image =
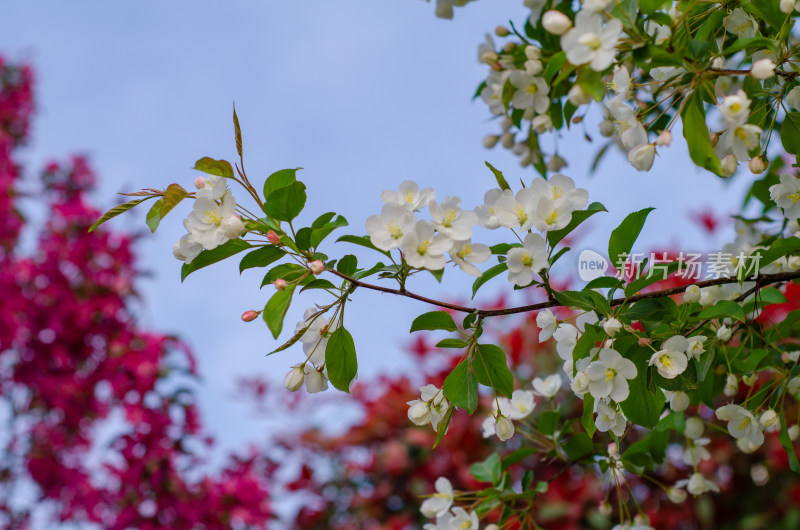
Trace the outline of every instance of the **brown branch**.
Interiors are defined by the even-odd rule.
[[[353,285],[385,293],[403,296],[444,308],[465,313],[475,313],[482,317],[498,316],[516,314],[539,310],[554,307],[562,307],[563,305],[557,302],[548,301],[535,304],[495,310],[482,309],[475,307],[468,307],[436,300],[407,291],[384,287],[360,281],[332,269],[330,272],[349,282]],[[726,277],[699,281],[695,283],[627,297],[615,298],[609,302],[611,306],[615,306],[650,298],[657,298],[683,293],[691,284],[700,287],[707,287],[739,282],[737,278]],[[745,281],[756,281],[759,287],[800,278],[800,271],[756,275],[745,278]]]
[[[711,68],[707,71],[717,74],[722,75],[749,75],[751,71],[749,70],[723,69]],[[775,69],[775,74],[783,77],[792,82],[800,73],[800,72],[789,72]]]

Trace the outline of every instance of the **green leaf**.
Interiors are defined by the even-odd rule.
[[[511,397],[513,390],[513,375],[508,367],[505,352],[498,346],[491,344],[479,344],[474,352],[472,365],[476,378],[480,383],[493,388],[501,394],[507,397]]]
[[[318,219],[311,225],[312,233],[311,231],[310,246],[315,249],[331,232],[337,228],[343,227],[348,225],[347,221],[343,216],[339,215],[331,221],[320,224],[317,224]],[[331,211],[330,216],[334,215]]]
[[[551,436],[555,433],[559,423],[560,415],[556,409],[552,411],[543,411],[538,418],[538,429],[540,433],[546,436]]]
[[[444,339],[438,342],[435,346],[439,348],[464,348],[467,346],[467,342],[463,340],[459,339],[447,338],[449,339]]]
[[[596,72],[589,67],[589,65],[585,65],[579,69],[577,80],[578,85],[597,102],[601,102],[605,94],[605,86],[601,72]]]
[[[263,208],[266,214],[275,219],[281,221],[292,221],[302,210],[306,201],[306,186],[302,183],[297,181],[290,185],[277,189],[270,193]]]
[[[587,295],[581,292],[573,291],[555,291],[552,293],[561,306],[572,307],[590,311],[595,309],[592,299]]]
[[[753,253],[759,255],[757,259],[758,269],[762,269],[782,257],[800,250],[800,239],[796,237],[789,237],[775,240],[766,251],[760,249]]]
[[[333,283],[325,279],[317,278],[304,285],[300,291],[301,292],[311,289],[336,289],[336,287]]]
[[[778,415],[780,419],[780,430],[778,438],[786,452],[789,460],[790,469],[796,473],[800,473],[800,462],[795,451],[794,444],[789,436],[786,419],[786,415],[781,411]]]
[[[491,170],[495,177],[499,187],[504,190],[511,189],[504,177],[502,172],[494,167],[486,160],[485,165]]]
[[[744,322],[746,317],[742,308],[738,303],[728,300],[719,300],[714,306],[707,308],[700,312],[697,318],[702,319],[711,319],[729,317],[734,318],[740,321]]]
[[[722,169],[718,158],[714,151],[705,119],[705,112],[700,91],[694,91],[687,99],[681,113],[683,133],[688,145],[690,157],[695,164],[716,174],[722,176]]]
[[[681,434],[685,429],[685,417],[683,412],[672,412],[660,420],[654,429],[661,431],[667,431],[672,430]]]
[[[438,423],[437,436],[433,446],[434,450],[436,448],[444,436],[451,420],[454,409],[452,406],[448,408],[443,417]]]
[[[560,230],[548,232],[547,235],[547,239],[551,247],[554,247],[570,233],[587,219],[596,213],[601,212],[607,212],[606,208],[600,202],[594,202],[588,205],[587,209],[573,212],[570,223],[564,228]]]
[[[263,318],[271,332],[274,338],[278,338],[282,330],[284,318],[289,307],[295,287],[295,285],[288,285],[283,291],[276,291],[267,303],[262,314]]]
[[[473,284],[472,289],[472,299],[474,297],[480,287],[485,283],[491,279],[507,270],[507,263],[501,263],[490,268],[483,272],[481,276],[477,278]]]
[[[357,268],[357,258],[353,255],[348,254],[341,258],[337,264],[337,271],[347,276],[351,276],[356,272]]]
[[[150,227],[151,232],[155,232],[160,222],[178,203],[189,195],[184,188],[177,184],[170,184],[165,191],[163,196],[151,208],[146,217],[146,224]]]
[[[500,456],[496,453],[492,453],[487,459],[482,462],[477,462],[471,465],[469,469],[470,472],[475,479],[480,482],[486,482],[494,484],[499,481],[502,473],[501,468]]]
[[[562,68],[566,61],[566,54],[564,51],[560,51],[551,57],[548,63],[544,73],[544,77],[548,84],[551,84],[552,80],[558,73]]]
[[[593,416],[594,398],[588,393],[583,396],[583,410],[581,418],[581,424],[590,438],[593,436],[597,429]]]
[[[308,273],[308,269],[295,263],[282,263],[271,269],[267,273],[262,281],[261,287],[273,283],[280,278],[284,279],[288,282],[294,281]]]
[[[458,329],[451,315],[444,311],[433,311],[418,316],[412,323],[410,331],[411,332],[423,330],[437,330],[454,331]]]
[[[343,327],[338,328],[330,335],[325,352],[325,360],[329,378],[334,387],[348,393],[351,381],[355,378],[358,366],[356,352],[353,339],[349,332]]]
[[[266,179],[263,190],[265,200],[268,200],[272,193],[277,190],[291,185],[296,182],[296,174],[298,170],[303,168],[296,168],[294,169],[285,169],[277,171],[272,174]]]
[[[800,155],[800,112],[789,112],[785,117],[780,129],[781,137],[781,141],[784,148],[789,154]]]
[[[647,217],[654,208],[646,208],[639,211],[629,214],[616,229],[613,230],[610,237],[608,249],[608,255],[611,262],[617,269],[621,269],[621,256],[627,257],[631,250],[643,227]]]
[[[204,250],[189,263],[182,266],[181,273],[181,281],[183,282],[189,274],[207,266],[218,262],[249,248],[253,248],[250,244],[241,239],[233,239],[211,250]]]
[[[591,437],[584,433],[577,433],[577,434],[568,439],[563,448],[570,460],[576,461],[591,453],[594,449],[594,444]]]
[[[443,390],[447,399],[454,405],[466,410],[471,414],[476,410],[478,403],[478,392],[477,381],[475,376],[470,369],[468,361],[464,360],[455,367],[445,379],[443,385]]]
[[[119,215],[133,208],[139,204],[155,197],[146,197],[144,198],[131,201],[119,205],[107,211],[101,218],[94,222],[88,230],[88,232],[93,232],[96,228],[110,219]]]
[[[235,108],[235,103],[233,109],[233,119],[235,135],[235,140],[237,152],[241,158],[243,155],[242,137],[241,130],[237,114]]]
[[[513,465],[537,453],[541,452],[539,449],[531,447],[525,447],[518,449],[503,458],[501,467],[504,470]]]
[[[734,362],[734,366],[736,370],[742,373],[753,373],[761,362],[768,354],[768,350],[761,348],[752,349],[748,348],[743,351],[746,357],[742,358],[737,358]]]
[[[635,378],[628,381],[630,392],[629,397],[623,401],[620,405],[626,417],[632,422],[647,428],[653,428],[658,422],[666,400],[662,392],[653,392],[648,389],[641,373],[643,367],[638,367],[640,374]]]
[[[247,269],[258,267],[265,267],[285,256],[286,252],[278,247],[270,246],[266,246],[257,249],[245,255],[242,259],[239,266],[240,273]]]
[[[369,237],[365,236],[345,235],[339,237],[336,242],[346,242],[368,248],[378,252],[388,257],[390,256],[389,252],[381,250],[374,246],[371,241]]]
[[[212,175],[228,178],[233,178],[234,174],[233,169],[230,163],[224,160],[218,160],[208,157],[204,157],[197,161],[193,169]]]

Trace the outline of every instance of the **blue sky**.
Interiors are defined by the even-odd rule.
[[[364,233],[363,220],[381,209],[380,192],[410,178],[435,189],[438,196],[460,195],[468,208],[479,204],[493,180],[483,163],[487,160],[505,171],[510,183],[533,178],[532,168],[521,170],[512,156],[499,148],[486,152],[480,138],[497,128],[483,104],[469,99],[486,72],[476,59],[476,48],[486,32],[510,18],[522,24],[526,13],[521,1],[485,0],[456,10],[455,21],[435,19],[432,5],[417,0],[312,2],[182,1],[99,2],[53,1],[7,3],[0,24],[0,53],[35,66],[39,107],[30,147],[23,154],[30,167],[76,152],[88,154],[102,181],[94,199],[105,208],[116,203],[116,193],[177,182],[189,188],[196,174],[190,169],[201,156],[235,159],[230,107],[235,100],[243,130],[246,166],[251,179],[257,182],[279,168],[303,166],[300,176],[309,187],[308,222],[324,211],[334,210],[351,220],[351,233]],[[139,310],[145,324],[186,338],[200,360],[202,405],[207,422],[226,448],[263,435],[270,426],[233,400],[236,376],[260,374],[278,381],[301,356],[296,348],[265,359],[275,344],[261,321],[245,324],[238,318],[243,310],[262,307],[271,292],[259,291],[260,277],[256,270],[239,276],[235,262],[197,272],[181,285],[178,262],[170,255],[173,242],[184,232],[180,220],[189,208],[186,204],[163,223],[157,234],[141,239],[140,266],[150,274],[138,284],[144,300]],[[611,212],[597,216],[584,246],[603,251],[609,233],[628,212],[647,206],[657,206],[642,235],[642,244],[674,245],[686,250],[702,250],[711,245],[686,215],[711,206],[721,215],[737,211],[745,180],[726,182],[691,168],[683,139],[678,136],[649,173],[638,173],[617,153],[611,153],[594,177],[585,176],[590,156],[601,144],[587,144],[575,130],[559,140],[562,155],[571,162],[566,172]],[[347,324],[357,341],[362,378],[381,371],[414,368],[401,354],[411,319],[428,308],[379,294],[358,292],[348,308]],[[411,287],[428,296],[466,299],[471,279],[455,270],[442,287],[424,279]],[[117,229],[144,230],[144,212],[112,221]],[[288,329],[316,299],[306,295],[289,310]]]

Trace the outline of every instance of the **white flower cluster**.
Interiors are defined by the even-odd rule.
[[[588,191],[576,187],[572,178],[558,174],[547,180],[537,178],[515,194],[511,190],[491,189],[485,195],[483,205],[472,210],[462,210],[459,197],[448,197],[440,204],[436,202],[433,190],[429,188],[422,189],[413,181],[403,181],[397,191],[385,190],[381,196],[385,204],[380,214],[369,217],[366,222],[366,229],[374,246],[386,252],[398,248],[409,267],[440,270],[448,263],[444,253],[449,253],[450,261],[469,274],[478,276],[482,273],[475,265],[487,261],[492,253],[487,245],[472,242],[473,229],[476,224],[489,229],[509,228],[519,235],[534,229],[544,232],[563,229],[569,224],[574,211],[584,208],[588,202]],[[515,285],[526,286],[532,282],[535,274],[548,267],[548,247],[541,234],[527,233],[521,247],[512,248],[507,254],[508,280]],[[432,221],[417,219],[415,213],[425,208],[429,209]]]
[[[306,357],[305,361],[294,366],[284,379],[284,386],[289,390],[294,392],[300,389],[305,382],[306,390],[310,393],[317,393],[328,389],[327,367],[325,363],[325,352],[330,334],[338,328],[340,322],[335,317],[325,318],[322,311],[316,308],[309,308],[305,311],[303,320],[297,323],[295,330],[295,334],[303,333],[299,340],[303,346],[303,351]]]
[[[236,212],[236,202],[230,191],[226,189],[226,178],[217,176],[208,175],[199,177],[194,181],[197,190],[195,203],[192,211],[184,221],[184,225],[188,233],[180,238],[173,248],[173,255],[179,260],[189,263],[203,250],[211,250],[231,239],[236,239],[245,233],[246,229],[240,217]]]
[[[435,523],[427,523],[423,526],[423,530],[479,530],[480,526],[477,513],[467,511],[460,507],[452,507],[455,495],[452,485],[446,477],[439,477],[435,483],[436,492],[423,501],[420,510],[425,517],[435,519]],[[487,525],[486,530],[498,530],[497,525]]]
[[[445,397],[443,391],[431,383],[420,388],[420,398],[406,403],[409,405],[408,415],[409,419],[416,425],[424,425],[431,424],[433,430],[438,431],[439,422],[443,419],[444,415],[450,407],[450,403]]]
[[[727,128],[718,138],[715,148],[715,153],[720,160],[724,173],[731,176],[736,170],[738,163],[751,160],[749,153],[758,147],[762,131],[760,127],[747,123],[750,113],[751,102],[743,90],[739,90],[734,94],[726,96],[718,106],[719,111],[727,123]]]

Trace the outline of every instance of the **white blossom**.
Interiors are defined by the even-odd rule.
[[[704,431],[704,424],[702,420],[698,417],[690,417],[685,419],[685,423],[684,436],[692,440],[699,439],[702,435]]]
[[[568,91],[568,99],[571,103],[577,107],[588,104],[592,101],[592,97],[587,93],[577,83]]]
[[[624,358],[615,350],[608,348],[600,349],[598,360],[592,362],[586,370],[590,380],[589,391],[595,399],[604,398],[609,398],[619,403],[625,400],[629,394],[629,389],[627,380],[635,378],[637,374],[637,369],[633,362]]]
[[[589,63],[591,68],[596,71],[603,71],[613,63],[616,53],[616,45],[622,30],[622,23],[617,19],[611,19],[604,26],[602,17],[587,10],[577,12],[574,27],[561,37],[561,48],[566,52],[567,60],[574,65],[581,65]]]
[[[476,512],[468,512],[460,507],[456,507],[452,509],[453,516],[448,521],[448,528],[462,530],[479,530],[479,520]]]
[[[715,413],[717,418],[728,423],[727,428],[729,433],[736,439],[746,438],[754,445],[759,446],[764,442],[764,436],[761,427],[759,423],[750,411],[738,405],[730,404],[718,408]]]
[[[286,389],[293,392],[299,390],[303,385],[305,378],[305,372],[302,364],[298,364],[293,366],[289,373],[285,376],[284,385]]]
[[[611,407],[606,403],[604,399],[599,399],[595,406],[596,418],[595,423],[598,430],[604,432],[612,431],[617,436],[623,436],[627,424],[627,420],[622,412]]]
[[[784,101],[788,106],[796,110],[800,110],[800,86],[795,86],[785,95]]]
[[[680,480],[675,483],[675,487],[679,488],[686,487],[689,493],[696,496],[709,491],[720,492],[719,487],[713,482],[707,479],[700,473],[695,473],[688,479]]]
[[[453,247],[449,252],[450,258],[460,269],[468,274],[475,276],[481,276],[481,271],[473,264],[486,262],[491,257],[491,250],[487,245],[479,243],[472,243],[470,239],[466,241],[458,241],[454,243]]]
[[[701,289],[697,285],[693,284],[688,286],[684,293],[683,297],[685,302],[690,303],[695,303],[700,301],[701,295]]]
[[[719,327],[716,334],[718,339],[723,342],[726,342],[731,339],[732,334],[732,330],[727,326],[723,324],[723,325]]]
[[[195,179],[194,184],[198,191],[196,193],[196,198],[201,199],[205,199],[213,201],[221,200],[226,191],[227,181],[225,177],[210,175],[204,175]]]
[[[563,360],[571,362],[574,349],[577,343],[578,337],[578,329],[570,323],[563,323],[553,332],[552,336],[556,341],[556,349],[558,354]]]
[[[724,20],[724,26],[726,30],[736,35],[740,38],[751,38],[757,35],[757,25],[754,19],[741,8],[737,6]]]
[[[545,308],[537,313],[536,318],[536,322],[540,330],[538,338],[540,343],[545,341],[551,338],[556,330],[558,325],[558,321],[550,308]]]
[[[609,337],[614,337],[619,330],[623,327],[622,323],[616,318],[608,318],[603,324],[603,328],[606,333]]]
[[[545,378],[544,380],[538,377],[534,378],[532,383],[535,393],[547,398],[551,398],[555,396],[561,388],[562,382],[561,376],[556,373]]]
[[[572,21],[564,14],[556,10],[550,10],[545,12],[541,19],[542,24],[545,30],[550,33],[556,35],[564,35],[572,26]]]
[[[525,286],[531,283],[535,274],[548,266],[546,244],[544,238],[539,234],[528,234],[524,240],[522,249],[517,247],[510,249],[507,255],[507,262],[509,273],[508,278],[511,283],[518,286]]]
[[[328,386],[328,381],[324,373],[320,370],[312,366],[306,365],[306,391],[313,394],[327,390]]]
[[[532,108],[538,113],[543,113],[548,109],[550,102],[548,95],[549,89],[544,79],[519,70],[514,70],[511,74],[509,79],[511,84],[517,88],[512,98],[511,103],[515,108],[523,109]]]
[[[761,128],[755,125],[749,124],[744,124],[740,125],[733,125],[726,130],[720,137],[715,149],[718,157],[722,158],[727,154],[733,154],[739,162],[747,161],[750,157],[749,152],[758,147],[760,142]]]
[[[525,418],[532,413],[535,407],[534,394],[532,391],[520,390],[519,389],[513,391],[512,395],[509,401],[509,407],[507,416],[511,419],[518,420]]]
[[[650,358],[649,365],[655,365],[660,375],[667,379],[673,379],[685,371],[688,365],[688,359],[685,353],[688,347],[688,342],[686,338],[677,334],[665,341],[660,351],[654,353]]]
[[[682,456],[685,464],[694,466],[700,463],[700,462],[711,458],[711,454],[705,446],[710,443],[710,438],[699,438],[690,441]]]
[[[384,190],[381,194],[381,199],[387,204],[391,204],[401,206],[409,211],[414,211],[422,209],[428,206],[435,198],[435,191],[431,188],[426,188],[421,190],[416,182],[411,180],[407,180],[400,183],[397,191],[391,190]]]
[[[746,123],[748,117],[750,112],[750,107],[751,101],[743,90],[739,90],[736,94],[725,97],[722,102],[718,107],[720,112],[730,125],[740,125]]]
[[[439,477],[434,484],[436,492],[424,500],[420,508],[421,513],[426,517],[431,518],[442,516],[448,512],[454,501],[454,493],[452,485],[448,479],[444,477]]]
[[[724,387],[723,391],[724,395],[728,397],[732,397],[736,395],[738,391],[739,384],[737,377],[733,374],[728,374]]]
[[[325,361],[325,351],[330,334],[338,327],[338,321],[333,319],[327,319],[322,315],[319,314],[319,310],[315,308],[308,308],[304,314],[304,319],[295,326],[295,334],[305,331],[299,340],[303,345],[303,350],[313,364],[318,367],[323,365]]]
[[[695,336],[687,338],[688,344],[686,352],[689,357],[698,358],[706,351],[703,346],[706,339],[706,336]]]
[[[477,222],[477,216],[473,211],[467,210],[461,210],[460,205],[461,199],[457,197],[446,197],[441,206],[432,201],[429,205],[430,212],[433,219],[435,229],[446,236],[455,241],[465,241],[471,238],[472,234],[472,228]]]
[[[771,198],[779,207],[783,209],[784,215],[787,219],[794,220],[800,218],[800,179],[790,174],[782,174],[779,178],[781,183],[773,185],[769,189]]]
[[[366,222],[366,229],[371,241],[373,245],[381,250],[388,251],[399,246],[402,239],[405,234],[413,230],[414,226],[415,218],[414,214],[405,207],[397,204],[392,203],[384,205],[380,215],[374,215],[369,217]]]
[[[184,225],[194,241],[201,244],[205,250],[211,250],[224,243],[230,239],[223,228],[223,222],[230,216],[235,214],[236,203],[230,191],[226,191],[223,195],[220,203],[208,198],[197,198],[192,211],[184,221]]]
[[[452,240],[442,234],[435,234],[432,224],[423,220],[418,220],[412,229],[405,233],[400,243],[400,248],[409,266],[416,268],[434,270],[440,270],[445,266],[446,260],[444,253],[449,251],[453,244]]]
[[[606,106],[613,118],[613,122],[620,140],[628,150],[640,145],[647,144],[648,140],[646,131],[641,123],[637,118],[634,110],[624,103],[618,100],[611,100]]]
[[[770,58],[766,58],[755,61],[752,66],[750,72],[751,76],[757,79],[766,79],[775,75],[776,64]]]
[[[634,147],[628,151],[628,159],[632,166],[639,171],[648,171],[651,169],[654,162],[656,152],[654,144],[643,144]]]
[[[192,262],[203,250],[203,245],[191,238],[191,234],[185,234],[173,245],[173,255],[175,258],[188,264]]]
[[[540,178],[534,178],[529,187],[520,191],[519,197],[524,200],[527,198],[534,200],[544,198],[550,201],[564,200],[568,209],[573,211],[582,209],[588,204],[588,190],[581,188],[576,188],[574,180],[567,176],[562,174],[554,174],[547,180]]]

